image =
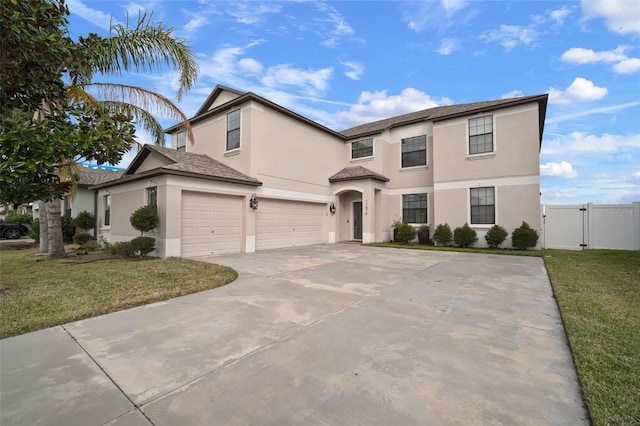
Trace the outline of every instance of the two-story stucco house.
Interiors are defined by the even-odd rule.
[[[355,240],[365,243],[391,240],[393,222],[401,218],[415,225],[448,223],[452,229],[467,222],[478,232],[480,246],[484,243],[483,235],[495,223],[511,231],[526,220],[535,230],[540,228],[539,152],[545,120],[547,95],[533,96],[431,108],[336,132],[255,94],[217,86],[191,121],[195,142],[190,144],[179,126],[170,127],[171,149],[145,145],[120,179],[97,186],[100,234],[110,241],[128,240],[138,235],[128,222],[132,212],[144,204],[157,204],[161,222],[156,234],[158,255],[189,257]]]

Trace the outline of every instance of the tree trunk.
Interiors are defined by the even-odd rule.
[[[39,209],[38,213],[39,227],[39,252],[45,254],[43,253],[48,253],[48,249],[49,245],[48,240],[48,225],[46,205],[45,201],[38,201]]]
[[[46,203],[48,227],[48,258],[61,258],[66,257],[62,233],[61,204],[59,198]]]

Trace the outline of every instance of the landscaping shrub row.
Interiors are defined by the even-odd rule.
[[[452,242],[459,247],[472,247],[478,239],[476,231],[465,222],[463,226],[455,228],[453,232],[447,223],[437,225],[433,236],[433,240],[437,245],[444,246],[449,246]],[[511,237],[511,243],[512,247],[519,249],[535,248],[539,238],[538,232],[532,228],[526,222],[522,222],[522,225],[513,231]],[[508,236],[508,232],[503,226],[495,224],[491,227],[485,235],[485,241],[490,248],[499,248]]]

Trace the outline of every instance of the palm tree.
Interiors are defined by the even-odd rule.
[[[168,67],[178,74],[178,102],[186,91],[190,90],[198,77],[198,65],[194,54],[183,39],[173,37],[173,29],[164,28],[163,23],[153,23],[152,15],[140,14],[137,23],[134,27],[117,23],[111,26],[111,35],[106,39],[93,34],[86,38],[79,38],[77,56],[68,70],[70,83],[67,87],[67,93],[70,104],[98,107],[110,113],[128,115],[143,129],[151,135],[157,145],[164,145],[164,133],[161,125],[153,113],[181,122],[189,141],[193,143],[193,134],[189,121],[182,111],[167,98],[158,93],[139,87],[122,84],[93,82],[93,76],[97,74],[105,76],[120,76],[124,73],[140,72],[148,73]],[[62,238],[59,200],[54,200],[58,207],[47,205],[46,209],[48,226],[48,252],[50,257],[63,257],[65,252]],[[65,173],[61,164],[61,175],[73,179],[74,173]],[[43,249],[43,232],[39,246]]]

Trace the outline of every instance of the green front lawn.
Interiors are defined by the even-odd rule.
[[[61,260],[51,260],[46,257],[35,256],[37,250],[0,250],[0,339],[74,321],[222,286],[236,279],[238,274],[231,268],[181,258],[129,260],[121,259],[110,259],[97,252]]]

